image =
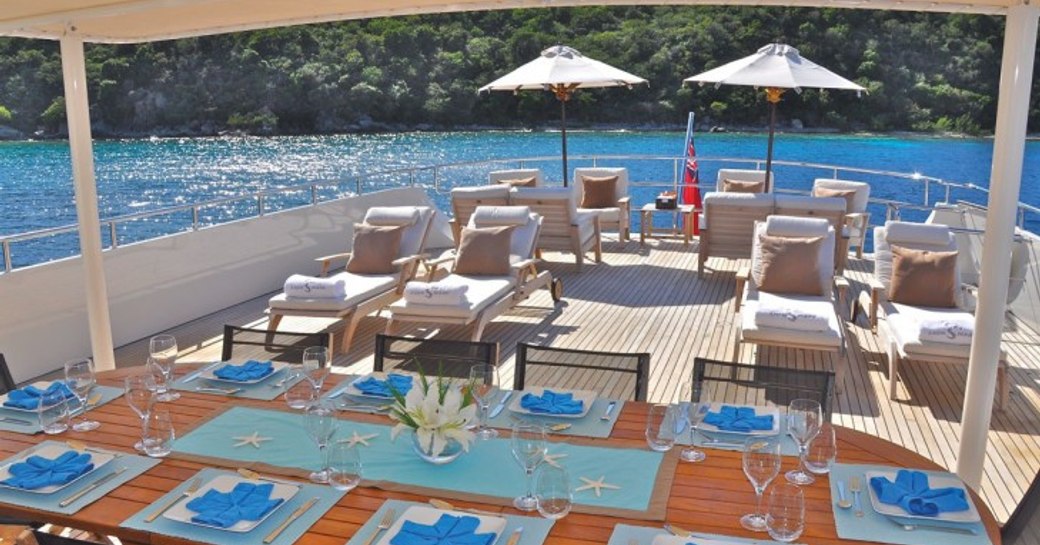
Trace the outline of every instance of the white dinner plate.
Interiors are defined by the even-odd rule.
[[[698,545],[741,545],[747,542],[741,542],[736,540],[730,541],[726,540],[685,537],[668,534],[661,534],[654,537],[650,545],[687,545],[690,543],[695,543]]]
[[[244,385],[257,384],[266,381],[285,369],[290,366],[287,362],[272,362],[272,372],[263,377],[256,379],[241,381],[221,378],[215,375],[215,371],[222,366],[207,370],[202,373],[199,377],[207,380],[227,383],[232,384]],[[229,362],[228,365],[236,365]]]
[[[94,473],[115,458],[113,453],[90,451],[91,460],[94,465],[94,469],[63,485],[52,485],[30,490],[9,486],[0,482],[0,487],[31,493],[42,494],[49,494],[57,492]],[[11,475],[9,470],[11,465],[25,461],[29,456],[41,456],[46,458],[53,459],[70,450],[75,450],[65,445],[48,444],[38,449],[31,449],[27,452],[20,454],[13,460],[0,467],[0,481],[8,479]]]
[[[405,521],[410,521],[417,524],[430,525],[436,523],[443,514],[447,514],[460,517],[464,516],[476,518],[481,522],[474,533],[492,533],[496,536],[490,543],[497,543],[498,538],[505,529],[507,523],[506,519],[502,517],[486,516],[454,511],[442,510],[431,507],[419,506],[412,506],[407,509],[395,520],[393,524],[383,535],[381,540],[376,545],[389,545],[391,540],[399,533]]]
[[[346,395],[354,397],[362,397],[371,399],[388,400],[393,400],[393,396],[387,397],[364,393],[355,386],[356,383],[372,378],[384,381],[389,373],[383,372],[374,372],[369,374],[361,376],[352,381],[345,387],[343,391]],[[413,387],[421,387],[420,382],[420,377],[413,373],[393,371],[393,374],[404,375],[408,375],[412,376],[412,383]],[[429,380],[437,380],[434,378],[426,377]]]
[[[549,388],[534,386],[530,386],[519,392],[513,398],[508,410],[514,413],[527,415],[558,418],[579,419],[587,415],[598,396],[598,392],[585,390],[576,390]],[[522,407],[521,403],[524,396],[529,393],[537,396],[541,396],[547,388],[557,393],[571,393],[574,400],[579,400],[583,402],[583,407],[582,412],[575,414],[554,414],[542,412],[531,411]]]
[[[18,407],[6,406],[2,405],[7,401],[9,393],[0,395],[0,409],[5,410],[27,413],[36,413],[38,409],[26,409]],[[32,385],[41,390],[46,390],[54,381],[40,381],[32,384]],[[78,400],[74,397],[68,398],[71,407],[78,407]]]
[[[747,436],[769,436],[778,435],[780,428],[780,415],[778,407],[737,405],[730,403],[711,403],[710,412],[719,412],[722,406],[727,405],[737,407],[754,409],[756,416],[762,416],[773,415],[773,428],[770,430],[755,430],[748,432],[721,430],[714,425],[702,422],[698,425],[697,429],[702,432],[720,434]]]
[[[930,488],[960,488],[965,491],[968,505],[968,509],[963,511],[943,513],[933,517],[908,513],[899,505],[885,504],[880,501],[870,483],[871,478],[879,476],[884,477],[894,482],[898,469],[882,471],[869,471],[865,473],[865,488],[867,489],[872,507],[876,512],[885,516],[913,519],[963,523],[975,523],[981,520],[969,493],[960,479],[952,474],[939,475],[927,473]]]
[[[221,528],[191,521],[197,513],[187,508],[187,504],[194,499],[202,496],[212,489],[225,493],[232,491],[237,484],[244,482],[258,484],[256,481],[250,481],[238,476],[223,474],[214,478],[200,487],[198,491],[180,500],[164,513],[162,517],[175,521],[192,525],[238,533],[249,532],[287,504],[300,490],[299,486],[286,483],[270,482],[264,482],[259,484],[270,484],[273,486],[270,498],[284,500],[278,505],[259,520],[253,521],[243,520],[228,528]]]

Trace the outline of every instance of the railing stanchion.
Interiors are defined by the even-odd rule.
[[[362,177],[358,176],[356,180],[356,193],[357,195],[361,195],[362,191]]]
[[[198,231],[199,227],[199,209],[198,205],[192,207],[192,231]]]
[[[264,216],[265,208],[264,198],[264,194],[260,193],[257,197],[257,208],[258,216],[260,217]]]
[[[944,202],[946,203],[950,203],[952,186],[948,185],[945,185],[945,193]]]
[[[930,194],[930,180],[926,178],[924,182],[924,206],[929,206],[930,197],[929,192]]]
[[[108,222],[109,227],[110,241],[110,245],[112,249],[118,248],[117,234],[116,225],[115,221]]]
[[[310,188],[311,192],[311,204],[316,206],[317,202],[317,188],[316,184],[311,184]]]
[[[5,272],[10,272],[13,268],[11,258],[10,241],[6,239],[2,241],[2,246],[3,256],[5,267],[4,266]]]

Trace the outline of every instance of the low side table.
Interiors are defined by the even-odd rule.
[[[661,238],[668,237],[677,238],[681,237],[685,247],[688,247],[692,236],[695,207],[691,205],[679,205],[674,209],[657,209],[654,203],[649,203],[640,208],[640,244],[644,244],[647,237],[652,238],[656,237]],[[681,234],[675,228],[665,231],[655,229],[653,223],[653,217],[655,213],[666,213],[675,216],[673,226],[680,220],[682,224]]]

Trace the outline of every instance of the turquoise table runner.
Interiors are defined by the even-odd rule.
[[[738,451],[742,451],[744,443],[748,437],[747,435],[719,432],[711,432],[707,434],[703,433],[697,433],[694,442],[698,448],[707,448]],[[799,452],[797,445],[792,437],[788,434],[786,419],[782,418],[779,431],[781,451],[782,456],[798,456]],[[688,432],[684,432],[677,440],[677,444],[684,445],[690,445],[690,437]],[[716,439],[719,441],[714,443],[709,440]]]
[[[541,545],[547,537],[555,521],[533,516],[510,515],[504,513],[500,515],[507,520],[505,529],[499,537],[495,545],[504,543],[517,527],[522,527],[523,531],[520,539],[516,545]],[[425,504],[398,500],[387,500],[361,528],[347,541],[345,545],[363,545],[366,539],[376,531],[376,526],[388,509],[394,509],[396,517],[400,517],[408,507],[419,505],[430,507],[429,504]]]
[[[218,367],[227,362],[215,362],[204,366],[174,381],[172,389],[211,395],[228,397],[271,401],[282,395],[288,388],[305,379],[302,375],[292,380],[279,384],[287,375],[289,369],[287,368],[274,372],[261,382],[254,384],[242,384],[211,380],[199,376],[199,372],[206,371]],[[206,388],[230,389],[237,388],[241,390],[233,394],[225,394],[214,391],[196,391],[199,387]]]
[[[334,440],[349,440],[356,435],[367,438],[368,445],[360,444],[366,485],[395,490],[506,505],[526,491],[526,478],[511,454],[509,437],[474,442],[469,452],[448,465],[436,466],[423,461],[413,452],[410,434],[403,434],[394,442],[390,442],[390,425],[342,421]],[[584,483],[581,477],[616,485],[621,489],[603,489],[598,498],[592,489],[575,490],[575,511],[659,520],[663,517],[678,455],[674,453],[668,456],[646,449],[585,446],[573,439],[566,443],[552,443],[548,453],[568,469],[575,489]],[[312,470],[320,465],[317,449],[307,434],[302,413],[241,407],[232,407],[177,439],[173,455],[202,461],[231,460],[277,468]],[[255,432],[265,440],[259,441],[259,449],[250,444],[235,445]]]
[[[72,515],[101,498],[111,491],[158,464],[161,460],[110,451],[119,456],[88,475],[59,491],[49,494],[43,494],[0,487],[0,502],[22,506],[65,515]],[[58,506],[61,501],[91,485],[98,479],[125,467],[125,471],[94,489],[66,507]],[[51,445],[66,446],[65,444],[53,441],[45,441],[5,460],[0,464],[4,465],[44,446]]]
[[[871,505],[867,483],[864,477],[866,471],[894,469],[888,466],[840,464],[833,464],[830,479],[832,505],[838,536],[844,539],[852,539],[900,545],[918,545],[924,543],[941,543],[945,545],[992,545],[984,526],[981,522],[969,525],[945,523],[937,520],[933,521],[916,519],[890,518],[875,512]],[[853,499],[847,485],[852,476],[860,476],[863,488],[860,496],[864,517],[856,517],[852,509],[842,509],[836,506],[838,496],[837,485],[839,481],[845,482],[848,498]],[[945,525],[973,528],[978,535],[957,534],[943,531],[931,530],[924,525],[940,526]],[[917,525],[916,529],[908,531],[901,526],[905,523]],[[932,475],[950,475],[945,472],[925,471]]]
[[[0,417],[12,419],[4,421],[0,418],[0,430],[28,434],[35,434],[41,432],[38,416],[35,412],[13,410],[0,406]],[[123,396],[123,389],[114,387],[97,385],[93,390],[91,395],[101,394],[101,400],[90,408],[87,412]],[[78,410],[79,404],[77,400],[70,400],[72,404],[72,410]]]
[[[632,526],[624,524],[616,524],[607,545],[650,545],[658,535],[671,535],[661,528]],[[689,539],[691,543],[696,543],[696,538],[722,540],[727,542],[751,545],[781,545],[781,543],[767,539],[752,539],[705,533],[693,533]]]
[[[300,506],[313,498],[317,498],[318,502],[287,527],[270,545],[292,545],[330,509],[346,494],[325,485],[314,485],[306,483],[293,483],[301,486],[300,491],[251,531],[240,533],[175,521],[161,516],[149,523],[144,520],[155,510],[173,498],[181,498],[193,479],[185,482],[144,509],[122,522],[119,526],[214,545],[259,545],[267,535],[284,521]],[[238,474],[214,469],[203,469],[196,476],[206,482],[222,474]]]
[[[499,415],[489,420],[489,425],[494,428],[507,429],[511,428],[517,419],[547,425],[566,423],[572,425],[569,429],[551,433],[558,435],[580,436],[596,438],[605,438],[609,437],[624,405],[624,401],[616,401],[616,405],[612,411],[608,420],[600,420],[611,400],[601,398],[596,400],[586,416],[578,419],[513,413],[508,408],[522,392],[515,392]],[[491,402],[491,410],[497,405],[504,392],[499,392]]]

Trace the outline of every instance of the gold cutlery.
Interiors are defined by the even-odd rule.
[[[523,526],[516,528],[507,541],[505,545],[516,545],[519,541],[521,537],[523,530]]]
[[[118,458],[124,455],[124,453],[115,451],[111,451],[104,449],[89,446],[81,441],[73,439],[65,440],[65,444],[72,449],[79,452],[89,452],[112,455],[114,458]]]
[[[242,391],[242,388],[234,387],[236,388],[232,388],[206,387],[200,386],[195,388],[195,391],[199,392],[208,393],[217,393],[225,395],[234,395]]]
[[[944,526],[933,524],[905,524],[892,518],[886,517],[895,524],[902,527],[905,531],[913,531],[918,530],[943,532],[970,535],[977,535],[977,532],[973,528],[961,527]]]
[[[601,421],[609,421],[611,417],[611,414],[617,405],[617,401],[610,401],[602,416],[600,418]]]
[[[640,545],[640,543],[638,540],[634,539],[630,539],[628,542],[628,545]]]
[[[275,478],[273,477],[264,476],[252,470],[245,468],[240,468],[236,470],[238,474],[248,479],[253,480],[287,484],[289,485],[298,486],[300,483],[289,480]]]
[[[309,500],[298,508],[284,521],[263,539],[263,544],[270,544],[292,523],[300,517],[320,500],[317,496]]]
[[[371,545],[380,533],[390,528],[394,521],[395,515],[395,511],[392,509],[388,509],[378,524],[374,532],[364,541],[362,545]]]
[[[565,423],[559,423],[548,426],[548,430],[552,432],[557,432],[564,431],[571,428],[573,424]]]
[[[76,416],[85,412],[97,406],[103,398],[102,393],[96,392],[88,397],[84,404],[78,407],[71,412],[70,416]]]
[[[150,515],[144,519],[146,523],[152,522],[184,498],[194,494],[200,488],[202,483],[201,478],[196,477],[182,493],[180,496],[172,498]]]
[[[59,507],[66,507],[78,500],[90,492],[125,472],[128,469],[124,466],[119,468],[108,474],[98,479],[78,492],[70,496],[59,502]]]
[[[452,511],[465,512],[475,514],[491,516],[501,516],[501,513],[494,512],[470,508],[464,508],[455,506],[447,501],[432,498],[427,502],[439,509]]]
[[[839,499],[837,503],[838,507],[844,509],[848,509],[852,507],[852,502],[848,499],[846,491],[846,487],[844,482],[839,480],[837,484],[839,496]]]
[[[674,535],[681,537],[691,537],[693,534],[693,532],[676,526],[669,523],[665,523],[663,527],[666,531]]]
[[[864,513],[861,505],[860,494],[862,490],[862,484],[859,476],[855,476],[850,478],[849,488],[853,495],[853,499],[855,511],[854,513],[856,517],[863,517]]]

